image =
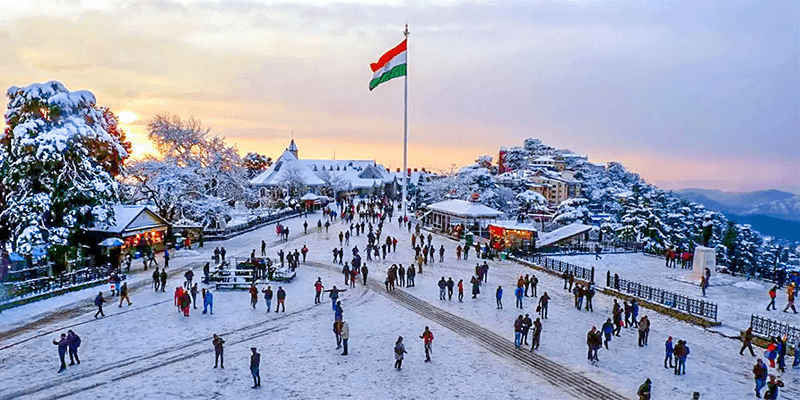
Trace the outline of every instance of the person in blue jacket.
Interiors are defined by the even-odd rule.
[[[80,362],[77,351],[81,343],[81,340],[79,336],[75,334],[72,330],[68,330],[67,338],[68,344],[69,355],[71,362],[69,365],[80,364]]]
[[[522,287],[518,287],[515,291],[516,303],[516,307],[520,308],[521,310],[523,307],[523,301],[522,299],[524,294],[524,290]]]
[[[673,353],[674,351],[672,338],[673,337],[669,336],[665,343],[665,351],[664,368],[676,368],[673,364]],[[669,366],[667,365],[669,361]]]
[[[601,330],[604,336],[604,345],[607,350],[609,349],[608,344],[608,343],[611,339],[612,334],[614,330],[614,326],[610,318],[608,318],[606,322],[602,325]]]
[[[633,327],[638,327],[638,317],[639,307],[638,302],[635,298],[631,301],[632,315],[632,322],[630,326]]]
[[[202,314],[206,314],[209,310],[211,315],[213,315],[213,296],[210,290],[210,289],[203,288],[202,290],[203,304],[204,309]]]
[[[69,342],[67,338],[67,335],[62,333],[60,340],[53,340],[53,344],[58,346],[58,352],[60,359],[61,363],[60,368],[58,371],[59,373],[63,371],[67,368],[65,361],[65,356],[68,350]]]
[[[496,299],[497,307],[498,309],[502,309],[502,298],[503,290],[501,286],[498,286],[496,293]]]

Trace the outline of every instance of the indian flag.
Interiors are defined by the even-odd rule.
[[[406,50],[407,38],[398,45],[381,56],[377,63],[371,63],[371,68],[374,74],[369,86],[370,91],[380,84],[397,77],[406,76]]]

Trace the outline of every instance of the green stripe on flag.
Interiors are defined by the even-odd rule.
[[[370,81],[369,88],[370,92],[372,90],[380,84],[392,79],[406,75],[406,64],[402,64],[394,67],[389,71],[378,77]]]

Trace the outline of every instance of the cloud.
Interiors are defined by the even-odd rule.
[[[539,137],[548,143],[591,155],[592,159],[624,161],[647,179],[716,179],[690,165],[716,166],[715,177],[741,176],[743,180],[800,183],[799,96],[798,3],[733,2],[723,9],[704,2],[484,2],[480,3],[407,1],[366,2],[176,1],[169,0],[66,2],[56,0],[23,4],[0,18],[0,87],[57,79],[72,89],[92,89],[101,104],[147,117],[162,111],[200,118],[243,150],[257,150],[277,157],[293,130],[308,154],[324,154],[337,147],[337,156],[357,150],[378,156],[386,164],[399,165],[402,155],[403,81],[392,81],[369,93],[366,87],[371,74],[367,64],[401,40],[402,25],[409,20],[409,127],[412,165],[449,168],[450,163],[465,164],[481,154],[496,154],[498,147],[517,145],[526,137]]]

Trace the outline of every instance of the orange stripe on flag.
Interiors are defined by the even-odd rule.
[[[370,65],[373,73],[381,68],[393,58],[401,53],[406,51],[407,38],[398,45],[381,56],[377,63],[371,63]]]

